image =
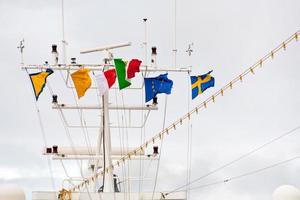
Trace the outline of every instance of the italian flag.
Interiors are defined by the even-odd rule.
[[[125,88],[131,85],[130,81],[128,79],[135,77],[135,73],[140,72],[140,69],[141,61],[137,59],[132,59],[129,63],[127,69],[126,68],[127,62],[125,62],[121,59],[114,59],[115,66],[118,79],[119,86],[120,90]]]

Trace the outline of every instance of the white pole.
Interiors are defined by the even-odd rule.
[[[96,153],[96,157],[99,157],[101,154],[101,149],[103,134],[103,127],[100,125],[99,133],[97,142]],[[100,159],[93,158],[95,163],[94,164],[94,173],[95,177],[98,172],[98,167],[100,167],[99,160]],[[94,183],[93,181],[92,189],[95,193],[96,192],[98,188],[97,189],[98,184],[98,180],[97,179]],[[103,117],[102,118],[103,120]]]
[[[176,69],[177,66],[177,0],[174,0],[174,50],[173,48],[174,56],[174,65]]]
[[[112,165],[111,152],[111,141],[109,125],[109,117],[108,102],[108,98],[109,96],[107,91],[103,96],[103,148],[104,146],[103,150],[104,160],[103,158],[104,164],[103,162],[104,169],[107,167]],[[108,171],[110,172],[105,172],[104,179],[103,192],[114,192],[112,171]]]
[[[127,42],[125,43],[117,44],[113,45],[105,46],[97,48],[86,50],[79,52],[82,54],[84,54],[96,52],[107,51],[113,49],[124,47],[131,46],[131,42]]]
[[[66,46],[67,42],[65,40],[65,27],[64,23],[65,25],[64,20],[64,0],[61,1],[62,17],[62,47],[63,51],[62,58],[63,64],[66,64]]]
[[[143,42],[144,46],[144,51],[145,49],[144,56],[144,63],[147,67],[147,47],[148,49],[147,42],[147,18],[145,18],[143,19],[144,23],[144,35],[145,33],[144,38],[144,44]]]
[[[34,69],[45,70],[50,67],[54,70],[69,70],[74,71],[78,70],[78,67],[84,67],[89,68],[90,71],[103,71],[104,66],[105,67],[112,68],[113,66],[114,65],[100,64],[85,64],[67,65],[59,64],[57,65],[47,65],[49,66],[41,65],[29,65],[21,66],[21,69]],[[170,67],[164,67],[154,68],[149,66],[143,65],[140,66],[140,71],[143,72],[166,72],[164,71],[171,72],[189,72],[191,71],[191,67],[182,67],[178,68]]]

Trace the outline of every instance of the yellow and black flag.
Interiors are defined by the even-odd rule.
[[[53,71],[52,69],[48,69],[45,71],[37,73],[29,74],[33,88],[35,95],[36,100],[38,100],[39,96],[42,93],[44,86],[45,88],[46,82],[47,77],[53,73]]]

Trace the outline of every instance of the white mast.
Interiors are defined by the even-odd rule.
[[[95,150],[88,150],[78,147],[67,148],[55,146],[46,149],[45,155],[53,155],[52,159],[57,160],[69,159],[70,160],[94,160],[94,163],[91,165],[93,177],[103,178],[103,185],[99,185],[100,180],[93,179],[93,183],[89,186],[85,185],[92,182],[88,179],[84,179],[81,188],[78,187],[79,192],[72,190],[61,190],[59,194],[59,198],[65,200],[71,197],[63,195],[71,195],[73,200],[100,199],[113,200],[111,199],[121,200],[128,197],[129,194],[131,200],[158,200],[162,198],[163,194],[159,192],[152,193],[146,192],[140,193],[128,191],[120,191],[115,186],[114,170],[105,170],[110,166],[112,166],[112,160],[116,160],[116,156],[123,156],[123,153],[117,153],[116,149],[112,149],[111,142],[110,127],[114,127],[110,125],[109,109],[116,110],[121,109],[118,105],[109,105],[109,92],[106,92],[102,97],[102,101],[101,105],[91,106],[80,105],[72,106],[73,105],[58,104],[56,99],[53,106],[54,109],[100,109],[101,115],[100,129],[97,143],[97,147],[91,148]],[[113,54],[108,50],[128,46],[132,43],[123,43],[87,50],[80,53],[90,53],[94,52],[105,51],[108,55],[104,60],[104,64],[59,64],[57,61],[57,55],[55,56],[54,65],[22,65],[22,69],[43,69],[50,66],[53,70],[64,70],[68,72],[71,71],[78,70],[78,66],[83,66],[87,67],[92,71],[102,71],[112,67],[111,61],[113,60]],[[57,199],[57,192],[38,192],[33,192],[32,199],[35,200],[46,199],[53,200]],[[190,71],[190,68],[157,68],[150,67],[146,66],[141,66],[141,71],[161,71],[184,72]],[[134,106],[126,106],[121,108],[127,110],[148,110],[148,115],[151,110],[157,110],[156,105]],[[163,199],[182,200],[187,198],[185,192],[176,192]],[[145,159],[153,160],[157,159],[153,153],[143,157]],[[97,176],[99,173],[98,168],[105,171],[103,176]],[[84,185],[90,189],[86,192],[81,191]],[[71,183],[73,182],[72,178],[68,179]],[[143,151],[140,155],[144,155]],[[75,151],[76,148],[80,151]],[[53,53],[57,53],[55,50]],[[141,126],[144,126],[144,122]]]
[[[109,125],[109,119],[108,100],[108,92],[106,92],[103,96],[103,116],[102,120],[103,124],[103,153],[104,157],[103,162],[103,169],[104,169],[112,164],[111,155],[111,141]],[[110,172],[105,172],[103,186],[103,192],[114,192],[114,188],[113,177],[112,171],[108,171]]]
[[[102,165],[103,169],[106,169],[107,167],[112,165],[111,148],[111,141],[109,121],[109,92],[107,91],[102,97],[102,121],[101,119],[102,127],[102,131],[98,137],[97,148],[96,156],[99,156],[101,152],[101,145],[102,143],[103,153],[103,161]],[[107,54],[107,58],[104,59],[105,64],[110,64],[110,61],[112,61],[113,57],[112,53],[108,50],[129,46],[132,44],[129,42],[125,43],[113,45],[87,50],[79,52],[82,54],[97,52],[105,51]],[[113,176],[113,172],[111,171],[107,171],[109,172],[105,172],[105,174],[103,178],[103,182],[102,191],[108,193],[115,192]],[[94,173],[96,176],[98,168],[99,164],[99,160],[97,160],[95,164]],[[93,186],[96,191],[96,181],[94,186],[93,184]]]

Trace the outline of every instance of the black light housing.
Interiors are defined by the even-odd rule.
[[[158,103],[158,98],[155,96],[153,99],[153,103],[152,101],[153,105],[157,105]]]
[[[104,64],[108,64],[110,60],[109,58],[105,58],[103,59],[104,63]]]
[[[59,153],[58,152],[58,146],[54,145],[52,148],[52,152],[55,154]]]
[[[54,94],[53,96],[52,94],[52,103],[57,104],[58,102],[57,97],[58,99],[58,96]]]
[[[158,146],[153,146],[153,154],[158,154]]]
[[[152,50],[152,55],[157,55],[157,46],[156,48],[155,46],[151,48]]]
[[[71,64],[76,64],[76,58],[72,57],[74,58],[71,58]]]
[[[53,153],[52,152],[52,148],[47,147],[46,149],[46,153],[49,154]]]
[[[95,168],[95,165],[93,164],[91,164],[90,167],[93,172]]]
[[[52,46],[52,53],[57,53],[57,46],[58,45],[54,44]]]

